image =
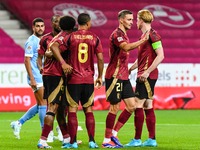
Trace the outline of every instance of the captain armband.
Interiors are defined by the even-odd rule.
[[[159,48],[163,46],[162,45],[161,41],[156,41],[158,42],[152,43],[152,46],[154,50]]]

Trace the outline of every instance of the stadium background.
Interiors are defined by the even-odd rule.
[[[50,19],[54,14],[66,15],[68,14],[77,17],[79,13],[86,12],[90,14],[92,18],[92,24],[91,31],[97,34],[101,39],[104,50],[105,67],[104,74],[109,60],[108,54],[109,46],[109,37],[112,32],[118,25],[117,15],[120,10],[125,9],[133,11],[135,19],[138,11],[142,9],[149,9],[154,16],[154,20],[151,26],[162,36],[162,42],[165,54],[165,59],[159,66],[159,77],[155,88],[154,105],[154,109],[199,109],[200,107],[200,81],[199,77],[200,71],[200,61],[199,57],[200,51],[200,35],[199,22],[200,18],[199,13],[200,3],[195,0],[181,0],[183,1],[175,0],[162,1],[160,0],[141,0],[137,2],[134,2],[130,0],[123,1],[115,0],[107,0],[95,1],[89,0],[85,2],[81,0],[66,1],[62,0],[0,0],[3,5],[21,21],[25,24],[27,28],[31,31],[32,20],[37,17],[40,17],[44,19],[46,28],[45,33],[51,32]],[[23,63],[24,59],[24,48],[16,44],[12,38],[1,27],[0,30],[0,100],[0,111],[25,111],[33,105],[35,104],[34,96],[26,81],[26,71]],[[110,104],[105,101],[105,87],[102,87],[99,91],[95,90],[95,104],[93,108],[96,110],[108,109]],[[131,30],[127,31],[131,42],[138,40],[142,32],[136,29],[136,20],[135,20]],[[130,65],[134,62],[137,57],[137,49],[130,52]],[[129,76],[134,89],[135,84],[136,71]],[[121,107],[121,110],[124,106],[124,103]],[[95,78],[97,74],[95,73]]]

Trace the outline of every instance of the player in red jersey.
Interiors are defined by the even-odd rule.
[[[139,30],[141,30],[143,34],[142,34],[141,38],[145,37],[145,33],[148,29],[149,33],[149,40],[145,42],[139,46],[138,54],[138,58],[133,65],[129,70],[130,73],[134,69],[138,68],[137,76],[135,93],[136,99],[136,106],[134,124],[135,122],[135,138],[127,144],[126,143],[125,147],[147,146],[151,146],[156,147],[157,143],[155,139],[155,123],[156,121],[154,112],[153,107],[153,103],[154,87],[158,77],[158,71],[157,67],[161,62],[164,58],[164,54],[160,36],[155,30],[151,28],[151,23],[153,20],[153,16],[150,12],[149,10],[142,10],[138,12],[137,17],[137,26]],[[144,114],[143,110],[145,111],[146,119],[146,123],[149,133],[149,139],[142,143],[141,140],[142,129],[144,120]]]
[[[95,121],[92,109],[93,102],[94,96],[94,85],[99,89],[102,85],[102,75],[104,63],[103,56],[103,51],[100,39],[93,33],[89,31],[91,24],[91,19],[88,13],[81,13],[78,17],[79,30],[70,34],[70,35],[63,40],[64,45],[66,46],[66,50],[69,51],[70,58],[67,65],[61,56],[60,51],[56,42],[51,46],[52,52],[53,50],[54,55],[59,61],[62,64],[63,72],[68,73],[67,78],[66,94],[68,103],[69,105],[68,126],[70,129],[69,133],[71,138],[70,144],[63,147],[64,148],[79,148],[76,141],[77,131],[78,122],[76,113],[78,109],[79,105],[79,99],[82,105],[86,118],[86,127],[88,132],[89,140],[89,148],[98,148],[98,146],[95,142],[94,138],[95,130]],[[95,53],[97,57],[98,69],[98,77],[94,84],[93,78],[94,72],[94,57]]]
[[[130,82],[128,78],[129,74],[128,69],[129,51],[137,47],[143,43],[148,39],[148,34],[138,41],[133,43],[129,43],[129,39],[127,35],[127,30],[131,29],[133,22],[133,13],[128,10],[123,10],[118,13],[119,27],[115,30],[114,30],[110,37],[110,49],[109,53],[110,57],[110,61],[105,75],[106,87],[106,98],[109,103],[110,101],[110,107],[109,112],[106,119],[106,124],[105,135],[102,147],[115,148],[119,148],[124,146],[118,140],[117,134],[120,129],[127,121],[135,109],[135,105],[134,93]],[[121,98],[127,106],[120,115],[117,122],[114,127],[115,120],[121,104]]]
[[[63,73],[60,63],[54,58],[47,58],[44,68],[43,73],[43,80],[45,89],[44,91],[44,95],[48,100],[48,108],[44,121],[44,125],[40,140],[39,141],[37,147],[42,149],[43,148],[50,148],[52,147],[48,146],[46,142],[47,136],[52,129],[53,129],[53,125],[55,114],[57,114],[57,120],[63,136],[63,145],[67,144],[69,142],[70,138],[69,134],[68,134],[65,116],[65,110],[67,103],[66,96],[62,96],[64,95],[65,76],[64,78]],[[69,16],[64,16],[60,18],[59,25],[63,31],[62,31],[56,36],[51,41],[48,46],[50,46],[56,40],[61,40],[67,35],[72,32],[74,27],[76,23],[76,21],[73,17]],[[48,47],[46,48],[49,49]]]

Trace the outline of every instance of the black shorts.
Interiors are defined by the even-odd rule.
[[[136,83],[135,96],[141,99],[151,99],[153,100],[154,91],[154,87],[156,83],[157,79],[150,79],[149,76],[145,82],[139,82],[139,78],[137,78]]]
[[[125,99],[130,98],[135,96],[133,90],[132,86],[130,82],[130,80],[122,80],[115,78],[112,77],[111,79],[105,79],[106,85],[106,97],[107,101],[112,102],[119,102],[122,100],[120,99]]]
[[[67,104],[67,102],[65,94],[65,89],[64,91],[65,87],[65,79],[62,78],[64,77],[58,76],[54,76],[44,75],[43,77],[44,93],[43,98],[48,100],[49,105],[51,103],[55,103],[57,104],[66,106]]]
[[[94,84],[67,84],[66,89],[66,94],[68,105],[69,106],[76,108],[79,107],[79,100],[80,102],[82,106],[82,107],[86,108],[90,106],[93,106],[94,98]]]

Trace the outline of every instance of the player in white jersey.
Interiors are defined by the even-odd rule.
[[[41,75],[36,63],[38,54],[37,51],[39,47],[39,42],[41,37],[42,37],[45,28],[43,19],[39,18],[37,18],[33,20],[33,25],[32,30],[33,28],[33,33],[28,39],[25,45],[25,58],[24,62],[27,72],[27,81],[33,90],[35,98],[37,102],[37,104],[32,107],[17,121],[15,121],[11,122],[11,128],[13,128],[14,134],[16,137],[16,138],[20,139],[19,133],[21,128],[21,125],[26,121],[32,118],[35,114],[39,113],[39,117],[41,126],[41,128],[43,128],[44,120],[44,118],[46,114],[47,104],[47,100],[43,99],[43,84],[42,75]]]

